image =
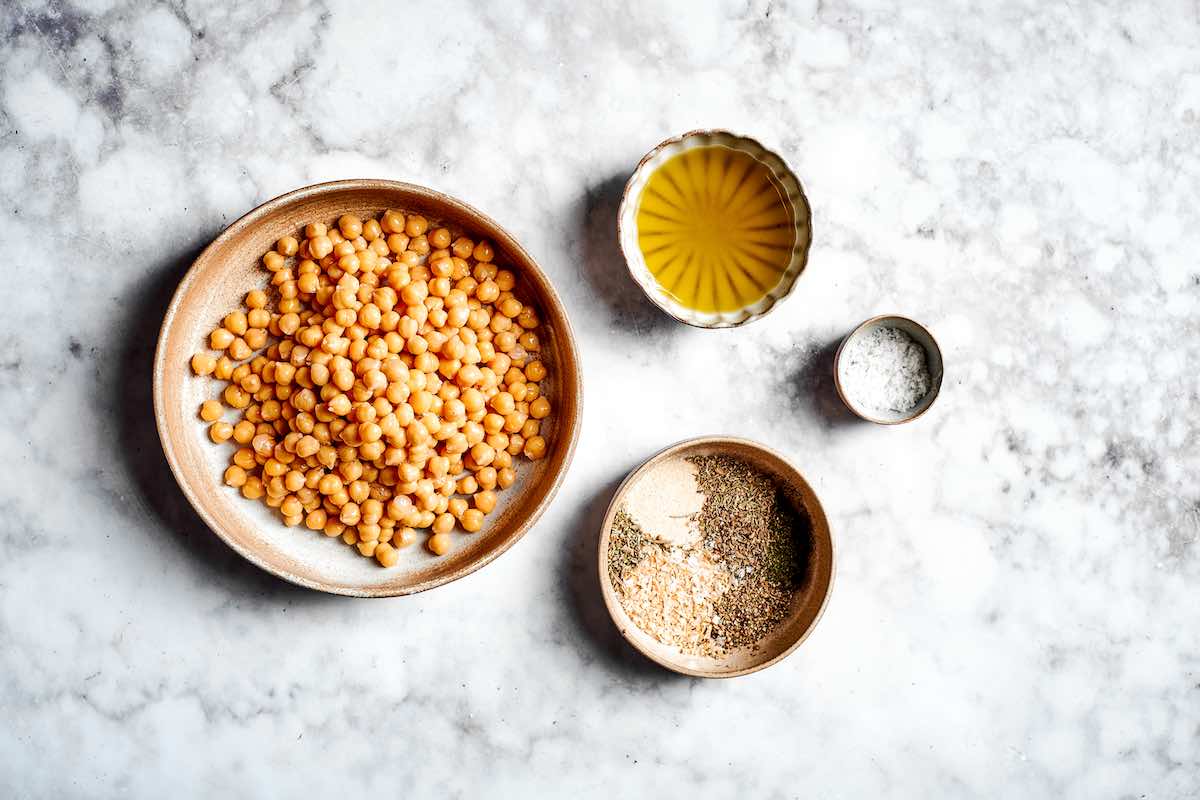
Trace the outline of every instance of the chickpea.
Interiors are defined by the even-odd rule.
[[[363,229],[362,220],[355,216],[350,214],[346,214],[338,219],[338,227],[342,235],[348,239],[353,239],[361,234]]]
[[[510,466],[497,470],[497,485],[502,489],[508,489],[515,481],[515,473]]]
[[[212,441],[216,443],[224,442],[230,439],[233,434],[233,426],[229,423],[221,421],[216,421],[209,428],[209,434]]]
[[[249,443],[254,452],[262,456],[269,456],[274,452],[275,446],[274,438],[266,434],[253,435]]]
[[[245,483],[241,487],[242,494],[246,499],[255,500],[262,498],[265,492],[262,482],[257,476],[248,476]]]
[[[293,496],[289,496],[284,499],[279,508],[281,512],[284,516],[301,516],[303,513],[303,509],[299,500]]]
[[[387,517],[398,522],[404,520],[413,508],[412,500],[405,495],[396,495],[388,504],[386,511]]]
[[[276,251],[281,255],[287,257],[294,256],[298,252],[299,244],[295,237],[289,235],[283,237],[276,242]]]
[[[495,450],[491,444],[481,442],[473,446],[470,451],[471,457],[475,463],[481,467],[489,466],[495,458]]]
[[[284,477],[284,484],[289,492],[297,492],[306,487],[306,481],[305,474],[297,470],[291,470]]]
[[[418,215],[412,215],[407,218],[405,229],[405,233],[411,237],[415,237],[423,235],[428,229],[428,222],[425,217]]]
[[[397,550],[388,543],[378,543],[374,549],[374,556],[380,565],[386,568],[395,566],[398,562],[399,554]]]
[[[431,536],[427,542],[428,549],[435,555],[443,555],[448,552],[451,546],[451,539],[447,532],[442,532]]]
[[[220,418],[223,412],[223,408],[220,402],[215,400],[206,400],[201,405],[199,409],[199,415],[201,419],[207,422],[213,422]]]
[[[253,451],[248,448],[241,448],[234,454],[233,459],[234,464],[241,467],[245,470],[251,470],[257,467],[257,463]]]
[[[494,251],[492,245],[487,240],[482,240],[475,245],[472,255],[475,261],[485,263],[492,261],[494,257]]]
[[[469,508],[467,501],[461,498],[456,497],[449,500],[447,504],[447,512],[456,519],[461,519],[462,513]]]
[[[454,242],[452,247],[448,244],[441,247],[449,247],[454,256],[460,260],[464,257],[463,252],[464,243],[469,243],[469,241],[463,237],[461,237]],[[431,240],[431,244],[437,245]],[[468,251],[467,256],[471,255]]]
[[[494,281],[486,280],[478,284],[475,294],[476,298],[482,303],[492,303],[496,301],[500,294],[500,290]]]
[[[486,490],[490,490],[495,488],[497,484],[497,468],[490,466],[479,469],[475,473],[475,477],[481,489]]]
[[[465,531],[472,533],[477,532],[482,529],[484,518],[484,514],[482,510],[475,508],[465,510],[460,517],[460,524]]]
[[[334,243],[328,235],[321,234],[308,239],[308,246],[310,254],[317,260],[324,259],[332,253],[334,248]]]
[[[497,333],[493,341],[494,347],[502,353],[507,354],[515,350],[517,343],[517,337],[513,332],[505,330]]]
[[[227,351],[230,357],[237,361],[245,360],[251,356],[252,350],[244,338],[237,336],[229,345]]]
[[[548,416],[551,411],[549,401],[544,397],[538,397],[529,404],[529,416],[534,419],[541,420]]]
[[[265,344],[265,334],[271,320],[271,313],[264,309],[256,308],[249,311],[247,315],[247,321],[249,328],[246,335],[247,342],[256,347],[261,347],[261,344],[256,345],[251,340],[252,336],[257,337],[256,331],[263,331],[264,337],[262,344]]]
[[[208,353],[195,353],[191,360],[191,368],[196,375],[204,376],[212,374],[216,368],[217,364],[217,359]]]
[[[392,541],[392,545],[397,548],[401,548],[408,547],[416,541],[417,537],[416,531],[412,527],[404,526],[397,533],[393,534]]]
[[[344,416],[350,412],[352,405],[350,399],[344,394],[337,394],[328,402],[327,407],[330,412],[337,416]]]
[[[360,502],[360,510],[362,521],[368,524],[378,524],[383,517],[384,511],[382,503],[377,499],[369,497]]]
[[[515,409],[515,401],[512,395],[508,392],[499,392],[493,397],[490,402],[491,407],[500,415],[510,415]]]
[[[531,460],[539,460],[545,456],[546,450],[546,443],[543,437],[539,435],[526,440],[523,452],[525,456]]]
[[[232,430],[232,437],[237,444],[242,445],[250,444],[255,434],[255,425],[249,420],[244,419],[234,424]]]
[[[544,365],[541,361],[536,360],[528,363],[525,367],[524,372],[525,376],[529,381],[536,382],[543,380],[546,376],[547,372]],[[526,351],[532,348],[525,347]]]
[[[468,387],[461,393],[460,398],[463,404],[465,410],[468,414],[483,410],[485,407],[485,400],[482,392],[475,387]]]
[[[224,480],[226,484],[231,487],[238,488],[242,487],[247,482],[247,472],[240,466],[235,464],[228,467],[224,474]]]
[[[351,501],[342,505],[339,516],[339,521],[346,525],[355,525],[361,520],[360,509],[357,503]]]
[[[491,513],[495,508],[497,501],[497,497],[494,491],[485,489],[480,491],[474,495],[474,500],[475,508],[485,515]]]
[[[247,293],[245,300],[245,305],[249,308],[255,310],[264,309],[268,302],[268,298],[265,292],[259,289],[254,289]]]
[[[212,331],[209,338],[209,343],[212,348],[218,350],[225,350],[233,343],[236,338],[235,334],[224,328],[217,328]]]
[[[407,249],[410,240],[408,236],[401,232],[397,232],[389,235],[386,239],[386,243],[390,252],[397,255],[404,254]],[[389,284],[394,288],[401,288],[394,283],[407,283],[408,278],[407,273],[401,270],[396,270],[393,275],[399,276],[403,276],[402,280],[393,281],[391,277],[393,273],[389,273]]]

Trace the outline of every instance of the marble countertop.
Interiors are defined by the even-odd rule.
[[[0,336],[0,794],[6,797],[475,796],[1051,797],[1182,798],[1200,794],[1200,402],[1200,24],[1196,3],[771,2],[591,4],[546,11],[540,3],[349,4],[15,0],[0,6],[0,230],[7,286]],[[585,368],[585,423],[574,464],[552,508],[530,534],[494,564],[456,583],[413,598],[361,602],[298,589],[245,564],[201,524],[166,471],[151,416],[149,364],[165,302],[197,251],[242,212],[293,187],[341,177],[388,177],[426,184],[468,200],[512,230],[552,275],[572,316]],[[678,439],[717,432],[764,440],[796,460],[826,504],[839,548],[834,596],[813,637],[784,663],[747,678],[707,683],[666,674],[623,644],[602,608],[593,564],[599,520],[617,481],[645,456]],[[783,152],[804,182],[814,210],[815,245],[799,290],[768,319],[736,332],[704,332],[673,323],[641,297],[615,247],[615,204],[633,164],[657,141],[686,129],[719,126],[750,134]],[[855,322],[889,310],[929,323],[944,347],[948,377],[936,407],[915,424],[887,430],[850,421],[831,387],[831,349]]]

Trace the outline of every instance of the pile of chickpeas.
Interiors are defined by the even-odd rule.
[[[277,297],[256,288],[208,337],[212,352],[197,352],[190,361],[194,373],[227,382],[219,399],[205,400],[198,411],[215,443],[232,440],[238,447],[224,475],[225,483],[279,511],[286,526],[304,526],[342,540],[386,568],[397,564],[400,549],[417,542],[418,530],[430,529],[425,544],[437,556],[450,550],[453,530],[477,533],[498,502],[496,492],[515,483],[514,458],[542,459],[548,448],[540,430],[552,407],[539,388],[547,370],[539,358],[538,315],[515,296],[515,274],[494,264],[493,245],[432,227],[425,217],[388,210],[377,219],[343,215],[334,226],[310,223],[301,237],[285,236],[262,259]],[[227,406],[238,420],[227,422]]]

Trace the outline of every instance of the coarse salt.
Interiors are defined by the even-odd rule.
[[[880,326],[852,338],[846,345],[840,357],[840,375],[843,392],[856,404],[872,412],[908,413],[913,410],[929,392],[932,383],[927,361],[925,349],[899,328]]]

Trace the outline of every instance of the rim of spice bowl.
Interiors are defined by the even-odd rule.
[[[944,374],[944,364],[941,349],[932,333],[924,326],[908,317],[894,314],[885,314],[872,317],[859,324],[844,337],[835,354],[833,368],[835,388],[844,405],[854,414],[863,420],[881,425],[892,426],[910,422],[922,416],[932,407],[940,392]],[[917,405],[909,412],[887,417],[882,417],[855,403],[845,390],[842,382],[841,359],[844,349],[850,341],[880,327],[894,327],[906,333],[925,350],[931,381],[930,389]]]
[[[652,303],[677,321],[699,328],[718,329],[738,327],[760,319],[769,313],[791,294],[807,265],[812,241],[812,221],[811,208],[799,178],[782,157],[753,138],[722,129],[697,129],[664,140],[648,152],[638,163],[625,186],[617,217],[617,235],[627,268],[634,281]],[[782,190],[785,202],[793,215],[796,236],[789,262],[775,287],[756,303],[732,312],[701,312],[686,307],[667,296],[649,270],[637,240],[637,208],[649,177],[669,159],[687,150],[716,145],[745,153],[768,168]]]
[[[360,597],[382,597],[412,594],[449,583],[480,569],[509,549],[532,527],[554,498],[570,465],[578,439],[582,410],[581,372],[577,348],[566,310],[545,272],[508,231],[486,215],[462,201],[426,187],[388,180],[352,179],[317,184],[293,190],[261,204],[224,229],[196,259],[177,287],[161,326],[152,375],[155,418],[164,454],[182,492],[203,521],[238,554],[266,571],[298,585],[325,592]],[[432,220],[492,241],[498,260],[512,264],[524,294],[533,301],[543,322],[538,331],[551,377],[545,392],[554,405],[547,457],[519,468],[517,483],[500,494],[500,502],[479,533],[459,535],[449,554],[435,558],[415,544],[405,549],[399,566],[385,569],[348,547],[305,528],[289,528],[263,504],[248,501],[220,480],[229,455],[215,451],[195,413],[201,399],[211,396],[212,386],[193,375],[187,363],[194,350],[207,349],[204,337],[229,309],[239,304],[247,291],[266,282],[259,260],[280,236],[291,234],[310,221],[335,219],[344,213],[377,214],[388,208],[425,215]]]
[[[732,678],[760,671],[778,663],[798,649],[813,632],[828,606],[836,570],[836,547],[825,511],[815,492],[794,464],[781,454],[758,442],[731,436],[704,436],[681,441],[660,450],[632,470],[620,484],[608,506],[600,531],[597,566],[602,596],[610,617],[623,638],[640,653],[667,670],[697,678]],[[794,595],[791,614],[767,638],[756,644],[757,651],[740,647],[721,658],[687,655],[639,630],[623,608],[608,574],[608,551],[613,520],[631,488],[656,465],[669,458],[712,454],[725,454],[740,458],[772,476],[792,502],[801,504],[811,524],[812,554],[805,586]]]

